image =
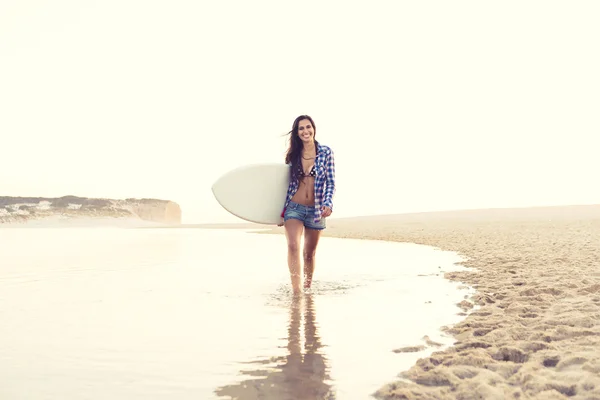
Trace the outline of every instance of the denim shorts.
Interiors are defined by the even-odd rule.
[[[318,230],[322,230],[326,228],[325,218],[321,218],[318,222],[314,222],[314,215],[315,207],[307,206],[303,205],[290,201],[284,212],[284,221],[291,219],[295,219],[299,220],[303,222],[305,227],[311,229]]]

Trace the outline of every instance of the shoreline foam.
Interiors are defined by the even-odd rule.
[[[0,223],[0,229],[26,229],[43,228],[47,229],[70,228],[159,228],[165,225],[157,222],[147,221],[133,217],[90,217],[59,215],[50,215],[45,217],[33,219]]]

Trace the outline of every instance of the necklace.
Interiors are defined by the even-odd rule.
[[[303,154],[301,155],[304,160],[311,160],[316,158],[316,154],[313,156],[307,158],[306,156],[305,158],[305,154]]]

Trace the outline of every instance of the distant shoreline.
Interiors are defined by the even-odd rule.
[[[68,195],[60,197],[24,197],[0,196],[0,227],[10,225],[25,227],[53,224],[58,222],[61,226],[72,224],[79,226],[87,222],[93,226],[96,222],[106,226],[111,219],[121,226],[123,219],[140,220],[142,225],[146,222],[172,224],[181,224],[181,208],[177,203],[167,200],[144,198],[110,199],[106,198],[91,198]]]
[[[462,209],[442,211],[431,211],[385,214],[364,215],[348,217],[338,217],[333,216],[327,219],[328,227],[334,227],[339,223],[358,222],[362,221],[379,222],[390,219],[395,220],[416,221],[434,219],[438,218],[443,220],[450,219],[456,219],[499,218],[503,219],[510,218],[521,218],[523,215],[540,216],[549,212],[555,217],[587,209],[593,210],[600,206],[597,204],[584,204],[580,205],[545,206],[527,207],[506,207],[475,209]],[[166,224],[160,228],[187,228],[210,229],[265,229],[282,230],[283,228],[272,225],[259,224],[240,220],[239,222],[228,222],[184,223],[177,225],[172,225]]]

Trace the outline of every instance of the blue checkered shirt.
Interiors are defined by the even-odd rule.
[[[315,199],[315,209],[314,222],[320,222],[322,212],[321,207],[326,206],[333,210],[333,197],[335,193],[335,169],[334,154],[330,147],[316,143],[316,154],[315,165],[316,175],[314,183]],[[298,180],[290,179],[284,208],[282,215],[294,195],[298,190],[299,184]]]

